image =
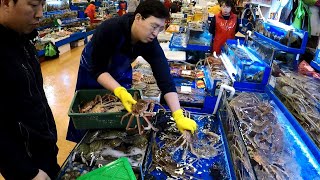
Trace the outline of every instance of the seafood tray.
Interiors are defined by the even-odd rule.
[[[320,158],[320,81],[314,78],[309,77],[295,73],[287,73],[286,76],[278,77],[276,79],[275,92],[276,94],[286,107],[294,116],[310,137],[318,148],[318,153]]]
[[[203,107],[203,106],[207,93],[205,90],[206,89],[198,88],[197,88],[195,80],[188,79],[175,77],[174,80],[179,98],[180,104],[183,106],[199,107]]]
[[[220,116],[225,119],[224,124],[227,133],[228,141],[237,178],[242,179],[319,179],[320,175],[320,168],[319,161],[307,146],[302,138],[285,114],[279,107],[278,100],[267,91],[266,93],[249,93],[245,92],[239,93],[228,103],[226,103],[226,114],[220,113]]]
[[[150,131],[146,131],[142,136],[135,132],[126,132],[122,129],[106,129],[104,130],[89,130],[81,141],[76,146],[70,154],[62,166],[57,179],[66,180],[75,179],[80,176],[99,168],[112,162],[116,160],[121,157],[127,157],[130,164],[134,173],[137,178],[141,177],[141,167],[143,163],[147,149],[148,143],[150,139]]]
[[[159,112],[156,117],[156,121],[155,126],[160,130],[157,132],[153,132],[148,148],[145,161],[143,167],[144,179],[225,179],[236,179],[231,165],[230,156],[224,132],[222,126],[221,121],[208,114],[191,113],[188,116],[196,121],[198,125],[198,129],[193,136],[189,131],[185,131],[182,135],[178,130],[174,121],[168,112]]]
[[[308,39],[308,32],[303,30],[299,30],[282,23],[277,22],[273,21],[267,21],[269,22],[264,22],[259,24],[256,26],[256,30],[254,33],[254,35],[261,39],[266,41],[274,46],[275,46],[282,51],[291,53],[296,54],[303,54],[305,51]]]
[[[188,38],[186,34],[184,33],[173,33],[173,34],[170,41],[169,48],[172,49],[174,48],[175,49],[185,50],[187,47],[187,40]]]
[[[198,62],[196,66],[198,67],[196,68],[202,69],[205,75],[205,80],[207,91],[211,93],[209,94],[213,96],[218,96],[219,90],[221,84],[225,84],[231,86],[233,85],[232,81],[227,72],[222,62],[221,58],[216,58],[212,56],[209,56],[204,59]]]
[[[91,129],[114,128],[125,128],[130,117],[126,117],[122,123],[120,122],[122,117],[128,112],[123,109],[117,112],[97,112],[81,113],[79,108],[83,104],[87,102],[93,101],[96,97],[98,95],[102,96],[106,94],[112,94],[111,92],[105,89],[98,89],[94,90],[80,90],[76,91],[69,109],[68,115],[72,120],[76,129]],[[141,92],[138,90],[128,90],[129,93],[134,94],[138,94],[138,100],[141,96]],[[134,125],[136,124],[131,124]]]

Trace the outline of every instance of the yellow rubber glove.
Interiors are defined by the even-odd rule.
[[[172,113],[173,118],[175,121],[177,125],[178,130],[182,133],[186,130],[189,130],[193,134],[196,129],[197,129],[197,125],[195,121],[191,119],[184,116],[183,111],[184,110],[180,109]]]
[[[128,92],[124,87],[120,86],[116,88],[115,87],[114,93],[121,101],[124,107],[128,112],[132,112],[132,105],[136,104],[137,102],[137,101],[133,99],[132,95],[129,93]]]

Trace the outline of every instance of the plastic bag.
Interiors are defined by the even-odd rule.
[[[49,42],[45,47],[45,58],[48,59],[54,59],[59,57],[59,52],[60,54],[58,47],[54,44],[51,42]]]

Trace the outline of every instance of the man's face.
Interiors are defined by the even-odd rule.
[[[148,18],[144,18],[139,14],[137,14],[138,22],[138,27],[137,36],[140,41],[145,43],[152,42],[154,38],[156,38],[159,33],[160,32],[164,29],[165,21],[165,19],[159,18],[157,18],[153,16],[149,16]]]
[[[15,3],[14,4],[13,0],[8,0],[8,6],[5,6],[5,14],[6,20],[4,25],[17,32],[23,34],[27,34],[33,31],[39,24],[40,18],[42,17],[43,11],[44,0],[19,0]],[[4,6],[3,4],[0,6]]]
[[[229,16],[231,11],[231,7],[226,5],[223,3],[221,7],[221,11],[223,16]]]

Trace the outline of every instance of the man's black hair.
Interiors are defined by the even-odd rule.
[[[159,0],[146,0],[142,2],[141,2],[136,9],[136,10],[134,13],[135,16],[138,12],[144,18],[148,18],[149,16],[153,16],[157,18],[161,18],[166,19],[170,17],[170,15],[168,9],[164,6],[163,2],[162,4]]]
[[[14,4],[16,4],[18,0],[13,0],[14,2]],[[0,4],[1,6],[1,1]]]
[[[233,7],[233,4],[232,0],[220,0],[219,3],[221,7],[223,4],[224,4],[229,7]]]

